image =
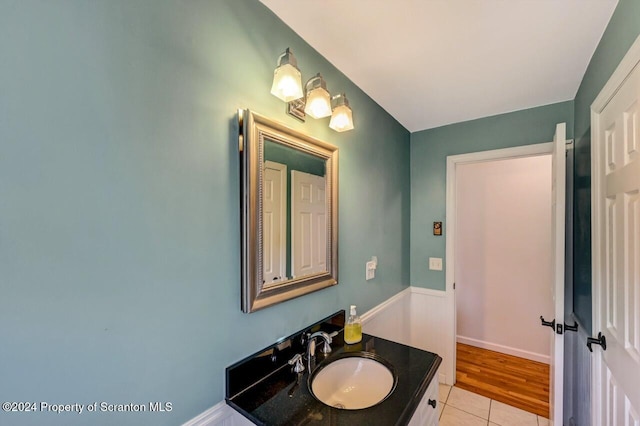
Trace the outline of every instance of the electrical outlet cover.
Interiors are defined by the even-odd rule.
[[[429,258],[429,269],[432,270],[442,271],[442,258]]]
[[[370,261],[366,263],[366,274],[365,276],[366,280],[370,280],[374,278],[375,278],[375,274],[376,264],[372,261]]]

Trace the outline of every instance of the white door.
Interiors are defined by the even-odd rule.
[[[629,426],[640,426],[640,179],[640,62],[635,68],[621,84],[609,101],[603,100],[601,112],[594,107],[592,118],[593,137],[592,144],[592,194],[593,294],[594,334],[601,332],[606,339],[606,350],[594,344],[593,421],[594,425]]]
[[[264,285],[274,284],[286,280],[286,199],[287,165],[265,160],[263,179],[263,273]]]
[[[552,331],[550,365],[550,424],[563,425],[563,381],[564,341],[563,337],[564,327],[564,279],[565,267],[564,263],[565,257],[565,200],[566,160],[566,123],[558,123],[554,138],[554,148],[552,156],[552,236],[553,240],[552,257],[552,295],[554,302],[554,309],[556,325],[556,330]]]
[[[292,247],[291,252],[292,274],[293,278],[320,272],[327,271],[326,235],[327,231],[326,220],[326,206],[325,183],[324,177],[293,170],[291,174],[292,197],[291,206],[292,227],[291,232]]]

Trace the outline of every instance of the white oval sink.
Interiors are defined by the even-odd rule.
[[[320,366],[311,379],[311,393],[320,401],[335,408],[356,410],[367,408],[377,404],[385,399],[395,389],[395,376],[389,367],[383,364],[384,360],[376,360],[375,357],[351,356],[335,360],[324,366]]]

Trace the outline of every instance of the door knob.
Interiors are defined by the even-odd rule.
[[[593,353],[592,344],[597,344],[601,346],[604,351],[607,347],[606,343],[606,339],[602,332],[599,332],[598,337],[598,338],[587,337],[587,344],[589,351]]]

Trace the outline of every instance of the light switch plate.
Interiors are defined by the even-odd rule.
[[[429,261],[429,269],[432,270],[442,271],[442,258],[431,258],[430,256]]]

